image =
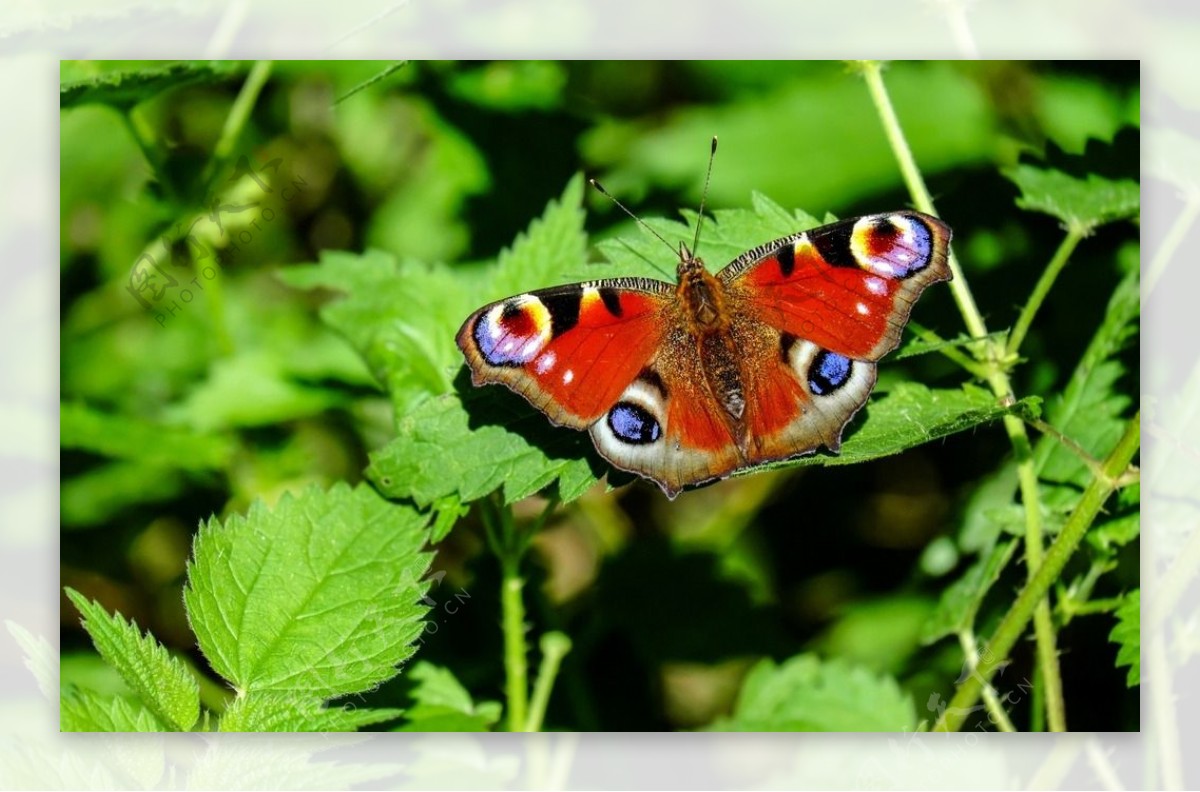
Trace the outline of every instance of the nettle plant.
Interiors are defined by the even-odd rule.
[[[601,243],[605,263],[589,263],[580,176],[494,262],[470,273],[408,261],[380,252],[323,254],[318,263],[286,268],[280,277],[297,290],[329,289],[341,294],[321,308],[321,319],[349,340],[386,390],[395,414],[395,436],[371,456],[365,484],[310,488],[202,525],[193,545],[184,595],[187,618],[210,668],[234,694],[230,696],[131,622],[68,590],[102,659],[122,675],[130,694],[107,698],[75,685],[62,690],[63,730],[351,730],[369,726],[407,730],[540,730],[571,638],[526,612],[530,541],[552,516],[609,475],[611,485],[629,481],[600,462],[585,433],[556,429],[520,398],[499,388],[471,388],[453,337],[464,317],[481,304],[535,287],[623,275],[661,276],[648,262],[662,260],[661,243],[645,234]],[[943,354],[962,370],[960,387],[934,388],[912,381],[886,381],[871,399],[868,416],[834,456],[820,454],[765,466],[773,469],[862,463],[986,424],[1001,424],[1013,450],[974,491],[956,544],[974,562],[946,588],[921,633],[922,643],[957,642],[967,662],[950,699],[933,706],[913,701],[893,677],[809,652],[756,664],[744,679],[732,712],[708,727],[733,730],[957,730],[982,706],[993,728],[1014,730],[1004,698],[989,682],[1006,667],[1019,640],[1030,637],[1036,646],[1036,684],[1049,729],[1068,728],[1056,632],[1074,616],[1108,612],[1130,687],[1139,683],[1139,589],[1103,601],[1090,595],[1115,566],[1117,553],[1139,535],[1138,414],[1117,384],[1126,373],[1118,355],[1137,341],[1139,270],[1136,254],[1125,257],[1123,274],[1064,392],[1047,403],[1015,392],[1010,374],[1022,364],[1022,342],[1075,249],[1104,224],[1138,219],[1140,194],[1136,180],[1091,168],[1109,150],[1095,144],[1084,155],[1024,163],[1004,173],[1019,189],[1018,207],[1060,219],[1066,234],[1007,331],[988,328],[958,260],[950,286],[964,326],[938,332],[911,324],[907,343],[883,362],[921,354]],[[505,681],[503,702],[476,701],[449,669],[421,660],[422,635],[432,620],[430,563],[442,542],[471,513],[478,517],[501,572],[498,591]],[[718,266],[753,246],[821,223],[756,194],[750,208],[713,212],[702,241],[706,261]],[[918,210],[935,211],[888,100],[877,64],[861,67]],[[976,616],[1003,571],[1020,563],[1026,580],[984,636]],[[75,409],[63,411],[64,444],[112,443],[123,427],[99,426],[95,415]],[[357,697],[400,675],[413,682],[404,708],[362,707]],[[666,239],[690,239],[695,214],[683,221],[647,220]],[[518,519],[515,504],[540,497],[535,516]],[[1086,556],[1085,571],[1066,573],[1068,559]],[[195,438],[167,436],[164,442],[186,444]],[[1003,317],[1006,306],[987,306],[992,316]],[[201,445],[193,453],[228,453]]]

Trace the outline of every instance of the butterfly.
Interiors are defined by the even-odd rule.
[[[896,347],[915,302],[928,285],[952,278],[947,261],[951,229],[936,217],[913,211],[898,211],[846,219],[767,242],[743,253],[713,275],[683,242],[679,244],[676,284],[642,277],[625,277],[565,285],[520,294],[481,307],[467,318],[455,338],[471,371],[473,384],[501,383],[521,395],[557,425],[588,431],[599,454],[614,466],[654,481],[672,499],[684,488],[723,478],[742,468],[811,453],[823,446],[836,454],[845,425],[864,404],[875,383],[877,360]]]

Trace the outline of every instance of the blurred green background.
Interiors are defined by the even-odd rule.
[[[75,439],[61,454],[62,581],[128,616],[203,669],[179,596],[197,522],[309,484],[361,480],[368,454],[394,435],[392,405],[354,349],[316,316],[331,294],[290,289],[275,274],[281,267],[316,260],[322,251],[380,248],[403,260],[465,268],[493,259],[583,170],[642,216],[671,216],[698,204],[710,136],[721,138],[707,205],[713,209],[748,207],[754,190],[818,217],[884,211],[910,205],[864,83],[840,62],[327,62],[225,63],[63,62],[61,128],[61,383],[64,423]],[[922,647],[918,637],[940,594],[971,560],[970,525],[981,518],[977,501],[1010,452],[999,428],[985,428],[868,465],[764,474],[720,483],[669,503],[643,483],[607,494],[599,488],[561,513],[536,541],[529,618],[541,628],[562,628],[575,640],[549,711],[548,727],[593,730],[697,728],[728,711],[745,671],[759,656],[785,658],[807,649],[896,676],[924,718],[931,695],[948,699],[963,660],[953,640]],[[890,63],[884,78],[979,303],[994,330],[1010,324],[1063,235],[1052,217],[1020,212],[1001,169],[1049,146],[1076,152],[1139,121],[1138,67],[1135,63]],[[1137,228],[1106,226],[1077,253],[1033,328],[1015,379],[1018,393],[1054,397],[1084,350],[1119,276],[1118,258],[1136,257]],[[434,598],[468,591],[469,602],[423,641],[418,657],[447,666],[479,698],[500,698],[502,675],[496,567],[471,516],[439,546],[434,568],[447,572]],[[1107,619],[1078,618],[1066,626],[1059,647],[1073,729],[1138,729],[1137,690],[1126,690]],[[97,660],[70,604],[63,601],[63,679],[111,690],[119,683]],[[143,291],[149,310],[130,292],[131,276],[146,253],[192,297],[169,311]],[[927,355],[882,367],[881,375],[952,385],[963,378],[945,359]],[[608,200],[589,192],[587,225],[594,240],[640,233]],[[947,289],[933,289],[916,312],[921,323],[953,337],[962,325]],[[156,240],[187,224],[222,260],[209,278],[185,241],[156,248]],[[993,625],[1023,573],[1010,567],[979,621]],[[1115,596],[1138,580],[1135,547],[1097,595]],[[1004,680],[1033,678],[1032,650],[1024,645]],[[214,189],[214,161],[245,175],[235,190]],[[403,700],[400,680],[374,693],[372,703]],[[264,81],[252,105],[237,104],[247,79]],[[1027,702],[1014,705],[1013,720],[1027,723]]]

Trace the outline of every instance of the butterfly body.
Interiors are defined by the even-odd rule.
[[[836,453],[844,426],[865,401],[875,381],[875,361],[895,347],[914,301],[928,284],[951,277],[946,261],[950,230],[936,218],[914,212],[898,212],[846,220],[774,240],[744,253],[714,275],[682,244],[675,285],[647,278],[620,278],[562,286],[518,295],[482,307],[467,319],[457,337],[476,384],[502,383],[522,395],[556,424],[589,431],[599,453],[617,467],[654,479],[671,498],[686,486],[724,477],[737,469],[812,452],[823,446]]]

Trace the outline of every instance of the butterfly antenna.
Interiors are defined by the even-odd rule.
[[[675,248],[661,235],[609,193],[595,178],[589,180],[590,184],[622,210],[636,222],[670,248],[673,252],[677,252]]]
[[[711,144],[710,157],[707,169],[697,223],[693,244],[691,249],[694,256],[697,250],[701,227],[704,216],[704,209],[718,141],[717,136],[713,135]]]

